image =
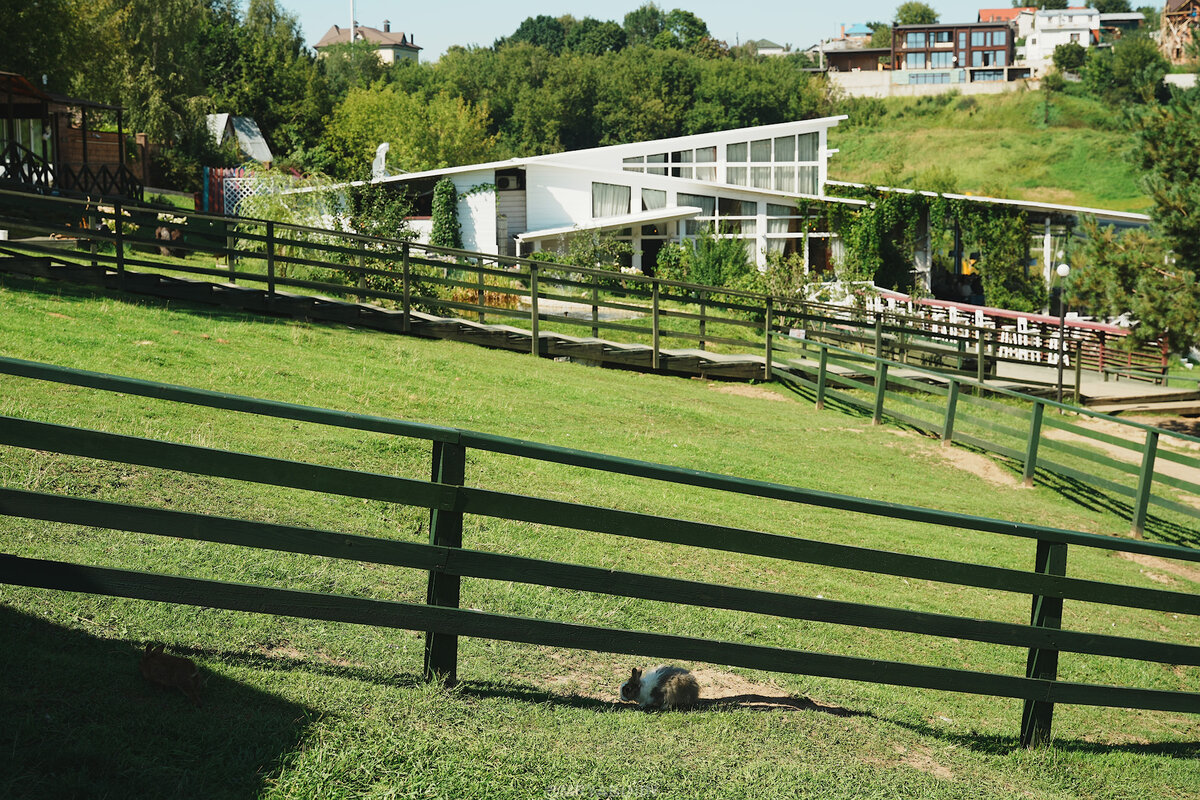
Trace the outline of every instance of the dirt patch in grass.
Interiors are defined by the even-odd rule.
[[[781,402],[795,402],[791,399],[775,392],[759,386],[739,383],[710,383],[708,387],[717,392],[739,396]]]
[[[957,468],[971,473],[994,485],[1009,488],[1022,488],[1023,484],[1018,476],[1003,468],[988,456],[957,447],[952,446],[939,448],[942,458],[948,463]]]
[[[1172,583],[1171,579],[1164,577],[1163,572],[1200,584],[1200,569],[1176,563],[1169,560],[1143,554],[1124,552],[1117,552],[1117,556],[1147,568],[1141,572],[1151,580],[1161,583]]]
[[[901,763],[940,779],[947,780],[954,780],[954,774],[950,769],[941,764],[935,759],[929,749],[921,747],[911,751],[901,745],[897,744],[893,746],[896,753],[901,756]]]

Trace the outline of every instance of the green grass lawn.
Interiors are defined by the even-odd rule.
[[[1120,128],[1120,116],[1103,103],[1069,92],[1053,96],[1048,119],[1042,92],[1025,91],[966,97],[950,94],[921,98],[878,101],[874,117],[851,113],[851,119],[831,131],[829,143],[839,151],[829,162],[832,179],[944,191],[947,180],[958,192],[1126,211],[1145,211],[1149,206],[1129,157],[1130,136]],[[866,124],[852,124],[860,117],[871,120]]]
[[[617,687],[635,660],[620,656],[469,639],[460,642],[459,689],[446,691],[421,684],[422,637],[408,632],[37,590],[3,588],[0,604],[0,797],[677,797],[1180,798],[1200,796],[1200,720],[1180,714],[1059,706],[1053,748],[1025,752],[1016,745],[1020,702],[691,663],[779,701],[769,710],[738,702],[687,713],[639,713],[615,703]],[[255,396],[439,424],[888,501],[1122,536],[1129,523],[1044,486],[1026,490],[954,467],[936,441],[831,410],[820,412],[780,387],[732,385],[590,368],[458,344],[256,317],[200,306],[132,298],[35,280],[0,278],[0,355]],[[468,484],[862,546],[1026,569],[1034,562],[1031,542],[692,489],[472,451],[467,462]],[[686,548],[535,525],[468,517],[466,547],[844,600],[1018,622],[1029,619],[1029,597]],[[0,377],[0,413],[121,433],[427,479],[430,453],[426,443]],[[486,611],[1021,675],[1026,654],[1016,649],[467,578],[461,605]],[[5,486],[416,541],[427,538],[427,514],[409,507],[0,447],[0,475]],[[417,571],[3,517],[3,553],[421,603],[426,577]],[[1193,618],[1067,602],[1064,625],[1075,629],[1195,644],[1199,631]],[[1060,676],[1072,680],[1199,691],[1200,669],[1070,654],[1062,657]],[[136,654],[151,639],[196,659],[207,677],[201,710],[141,680]],[[1186,575],[1072,547],[1068,574],[1146,587],[1196,590]],[[841,713],[797,709],[803,696]]]

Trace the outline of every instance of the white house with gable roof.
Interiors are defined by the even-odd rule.
[[[814,270],[826,269],[841,251],[835,235],[807,230],[796,204],[803,197],[856,205],[862,202],[825,196],[829,155],[828,131],[846,117],[838,116],[679,137],[384,177],[373,182],[403,187],[417,200],[418,214],[428,213],[434,184],[445,175],[453,180],[460,196],[459,215],[465,249],[504,255],[525,255],[537,250],[558,250],[568,237],[586,231],[603,231],[632,244],[633,253],[627,265],[651,274],[663,244],[696,236],[705,226],[743,240],[756,263],[764,265],[767,252],[800,253]],[[413,225],[422,230],[422,219],[416,218]]]

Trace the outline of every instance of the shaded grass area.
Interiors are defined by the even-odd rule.
[[[689,713],[644,714],[613,704],[629,658],[471,639],[461,642],[460,690],[445,692],[419,684],[423,639],[409,632],[6,587],[0,603],[0,632],[9,642],[0,714],[14,721],[3,747],[13,797],[84,796],[88,780],[122,796],[163,796],[162,786],[195,787],[199,796],[690,797],[1190,797],[1200,789],[1200,724],[1178,714],[1059,707],[1055,748],[1029,753],[1016,750],[1019,702],[806,677],[735,671],[781,697],[809,697],[856,712],[854,716],[734,707]],[[128,298],[37,281],[5,279],[0,288],[0,352],[11,356],[194,386],[466,428],[835,492],[1119,535],[1126,525],[1104,511],[1066,503],[1052,487],[1026,490],[993,486],[946,463],[935,442],[796,401],[775,387],[744,388],[582,367],[460,345],[251,317],[204,307]],[[852,544],[1026,569],[1033,564],[1033,543],[702,491],[472,451],[466,472],[473,485]],[[1020,622],[1029,618],[1027,597],[468,516],[464,538],[469,547],[699,580]],[[465,580],[462,606],[560,620],[1023,675],[1025,653],[1014,649],[498,582]],[[429,471],[429,444],[7,378],[0,379],[0,413],[424,479]],[[406,507],[12,449],[0,449],[0,482],[11,486],[416,541],[427,536],[427,513]],[[410,570],[5,518],[0,535],[5,553],[421,603],[426,576]],[[1171,615],[1067,603],[1066,627],[1194,644],[1197,624]],[[1063,678],[1197,691],[1200,669],[1072,655],[1062,657]],[[201,711],[137,675],[137,649],[149,639],[195,659],[209,678]],[[1129,561],[1073,547],[1069,574],[1148,587],[1162,586]],[[76,739],[81,765],[74,774],[53,759],[52,741]]]

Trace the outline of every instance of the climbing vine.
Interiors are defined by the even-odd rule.
[[[958,233],[959,251],[964,254],[979,253],[974,260],[988,304],[1029,312],[1042,308],[1046,293],[1039,276],[1028,274],[1028,221],[1024,211],[1015,207],[982,203],[936,194],[884,190],[872,187],[846,187],[842,196],[867,201],[863,206],[835,203],[825,205],[831,229],[842,238],[845,255],[841,272],[857,273],[881,286],[912,292],[914,271],[913,254],[922,244],[922,219],[928,214],[933,251],[954,251],[954,246],[943,246]],[[952,276],[959,272],[952,255],[941,257],[941,269]]]

